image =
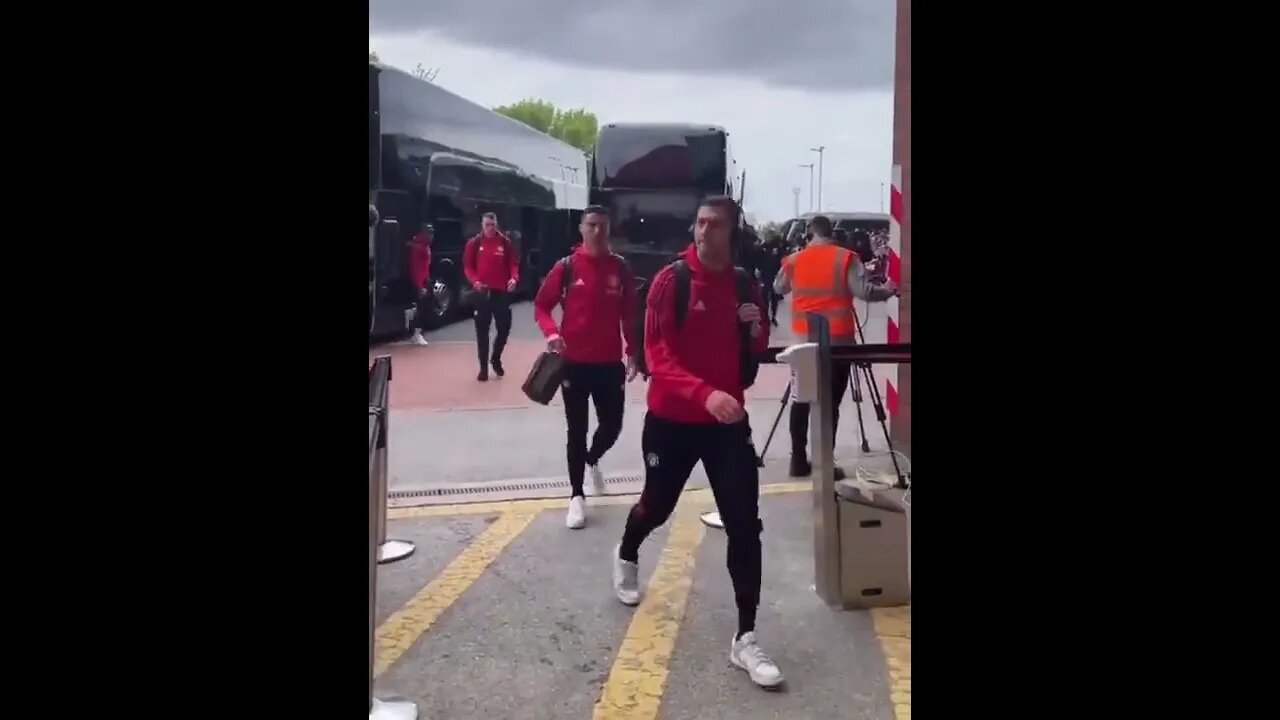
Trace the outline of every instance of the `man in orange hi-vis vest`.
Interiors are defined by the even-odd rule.
[[[892,282],[876,287],[869,284],[865,269],[855,253],[838,245],[832,238],[832,224],[829,218],[819,215],[808,222],[812,238],[807,246],[784,259],[781,272],[775,278],[774,289],[779,295],[792,294],[792,331],[803,342],[808,336],[807,313],[823,314],[829,320],[832,345],[856,344],[858,325],[853,303],[854,297],[869,302],[883,302],[897,295],[898,289]],[[807,456],[807,445],[810,410],[808,403],[793,402],[790,413],[790,431],[792,443],[790,473],[794,478],[811,475],[811,466]],[[833,432],[839,421],[839,407],[850,380],[851,364],[837,364],[832,367]],[[836,467],[837,479],[843,477],[843,471]]]

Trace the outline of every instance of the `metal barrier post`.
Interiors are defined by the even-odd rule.
[[[385,464],[387,401],[387,388],[390,378],[390,357],[377,358],[370,374],[369,435],[369,540],[368,549],[369,571],[369,598],[368,605],[369,637],[369,720],[418,720],[417,704],[402,698],[378,699],[374,693],[374,671],[376,659],[376,606],[377,570],[379,551],[379,520],[385,513],[386,501],[385,486]]]
[[[376,480],[380,499],[377,505],[378,511],[376,520],[378,551],[378,563],[383,564],[394,562],[405,558],[412,554],[416,548],[412,542],[401,540],[387,540],[386,529],[389,483],[388,479],[389,465],[389,407],[386,408],[381,419],[380,441],[375,455],[377,464]],[[388,395],[391,376],[390,356],[381,356],[386,358],[387,366],[387,379]]]
[[[817,343],[816,401],[810,404],[810,434],[809,443],[812,460],[813,482],[815,591],[829,606],[843,606],[840,581],[838,507],[836,503],[834,461],[833,398],[831,384],[832,373],[829,322],[824,316],[810,312],[807,316],[810,343]]]

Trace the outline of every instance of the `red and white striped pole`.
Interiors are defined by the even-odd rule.
[[[902,282],[901,271],[903,202],[902,191],[902,169],[899,164],[892,167],[892,175],[890,193],[890,227],[887,263],[887,279],[900,287]],[[898,365],[885,365],[884,382],[885,386],[882,390],[886,411],[891,419],[899,413]],[[891,344],[902,342],[900,324],[900,298],[890,298],[886,304],[886,341]]]
[[[893,144],[892,153],[892,184],[890,198],[890,245],[889,276],[900,286],[900,297],[891,301],[888,311],[887,342],[911,342],[911,246],[912,242],[911,159],[911,0],[897,0],[895,43]],[[890,430],[895,447],[910,457],[911,447],[911,365],[894,365],[885,387],[885,405],[890,417]]]

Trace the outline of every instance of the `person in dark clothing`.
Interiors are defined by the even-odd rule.
[[[567,427],[567,461],[572,494],[565,525],[573,530],[585,526],[584,469],[590,467],[595,495],[604,495],[604,479],[598,462],[615,443],[622,429],[626,383],[636,377],[636,324],[630,320],[636,316],[636,286],[624,259],[609,250],[609,212],[602,206],[586,207],[579,226],[584,241],[566,258],[553,266],[534,299],[534,318],[547,339],[549,349],[560,353],[566,362],[562,389]],[[587,443],[589,399],[595,405],[598,424],[589,449]],[[558,328],[551,312],[557,304],[562,307],[562,318]],[[621,361],[625,351],[626,367]]]
[[[759,257],[760,278],[762,286],[762,294],[767,300],[767,316],[770,323],[774,328],[778,326],[777,315],[779,303],[782,298],[773,288],[774,281],[781,268],[782,259],[786,253],[780,237],[776,235],[770,235],[761,246]]]
[[[720,196],[704,199],[698,208],[693,243],[678,260],[687,266],[690,282],[682,324],[676,318],[677,276],[674,263],[655,275],[646,306],[644,346],[651,375],[642,439],[646,470],[643,492],[628,516],[623,536],[612,557],[614,592],[628,606],[639,603],[638,552],[643,539],[668,520],[695,464],[701,461],[708,477],[727,536],[727,563],[738,611],[738,628],[731,644],[730,661],[763,687],[777,687],[783,677],[756,641],[755,622],[761,587],[761,524],[758,511],[759,480],[749,421],[745,411],[741,360],[742,326],[748,328],[752,351],[758,353],[768,346],[768,328],[762,320],[760,293],[752,292],[754,302],[739,305],[737,273],[731,262],[730,234],[740,212],[732,198]]]
[[[482,216],[482,232],[468,240],[464,250],[463,266],[465,275],[479,295],[474,317],[477,341],[477,350],[480,367],[477,381],[487,381],[490,363],[498,377],[505,375],[501,357],[510,333],[512,318],[510,307],[510,296],[519,280],[519,253],[510,239],[499,230],[496,214],[489,212]],[[496,321],[497,330],[491,357],[489,353],[489,328]]]
[[[427,330],[434,306],[430,277],[432,258],[431,244],[433,235],[433,227],[428,223],[422,223],[420,231],[410,240],[410,269],[413,283],[417,290],[411,343],[422,346],[429,345],[423,334]]]

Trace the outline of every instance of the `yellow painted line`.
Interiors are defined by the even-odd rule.
[[[808,491],[812,491],[812,483],[808,481],[789,481],[785,482],[762,485],[760,491],[762,495],[769,495],[790,493]]]
[[[910,720],[911,670],[911,631],[910,606],[890,608],[875,608],[871,612],[877,637],[883,650],[890,679],[890,694],[896,720]]]
[[[555,509],[567,509],[569,498],[561,498],[520,500],[395,508],[389,508],[387,518],[392,520],[479,514],[496,514],[508,512],[538,512]],[[812,485],[806,481],[789,481],[761,486],[761,495],[770,495],[809,491]],[[609,506],[633,504],[639,496],[634,494],[592,497],[588,499],[588,506]],[[688,490],[683,496],[695,502],[705,502],[713,497],[709,489]]]
[[[377,633],[374,675],[379,676],[406,652],[470,586],[515,537],[529,525],[537,513],[512,510],[503,514],[482,533],[438,575],[403,606],[378,627]]]
[[[665,548],[621,645],[593,713],[593,720],[651,720],[657,717],[668,672],[667,665],[672,655],[692,583],[697,549],[704,536],[704,527],[698,518],[699,507],[691,503],[678,508]]]

